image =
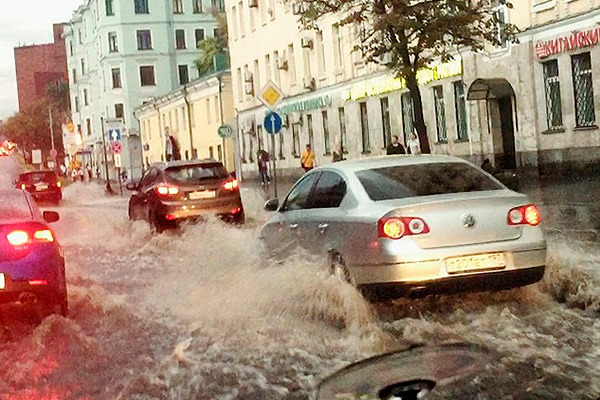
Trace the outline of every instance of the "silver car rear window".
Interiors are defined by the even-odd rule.
[[[222,164],[218,163],[214,163],[210,164],[189,165],[176,167],[171,167],[165,170],[165,176],[168,182],[171,182],[177,184],[192,184],[207,180],[218,179],[223,179],[228,177],[228,174]]]
[[[482,172],[467,163],[445,163],[415,164],[389,167],[358,171],[356,174],[361,183],[371,200],[376,201],[442,194],[495,190],[505,189]]]

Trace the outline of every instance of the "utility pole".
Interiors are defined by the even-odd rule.
[[[110,194],[115,194],[115,193],[110,184],[110,181],[108,165],[107,151],[105,135],[105,126],[104,119],[105,118],[101,117],[101,121],[102,133],[101,131],[102,136],[103,150],[104,156],[104,160],[106,179],[106,191]]]

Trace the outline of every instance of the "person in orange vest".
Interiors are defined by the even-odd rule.
[[[306,149],[302,152],[301,159],[301,165],[303,169],[304,169],[306,173],[315,167],[315,155],[313,151],[312,150],[311,145],[310,143],[306,145]]]

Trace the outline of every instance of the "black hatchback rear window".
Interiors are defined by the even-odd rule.
[[[220,179],[226,179],[229,175],[221,163],[212,163],[208,164],[189,165],[167,168],[165,171],[165,176],[168,182],[176,184],[192,184],[207,180]]]
[[[31,184],[42,183],[57,183],[57,175],[53,172],[35,172],[21,175],[19,179],[21,183]]]
[[[358,171],[356,174],[367,193],[373,201],[377,201],[443,194],[495,190],[501,190],[503,187],[480,171],[468,164],[464,163],[451,162],[444,163],[415,164],[389,167]]]

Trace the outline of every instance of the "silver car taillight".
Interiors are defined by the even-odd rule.
[[[389,217],[383,217],[378,221],[379,237],[382,237],[392,239],[399,239],[405,236],[418,235],[429,233],[430,229],[423,219],[416,217],[400,217],[393,216]]]

